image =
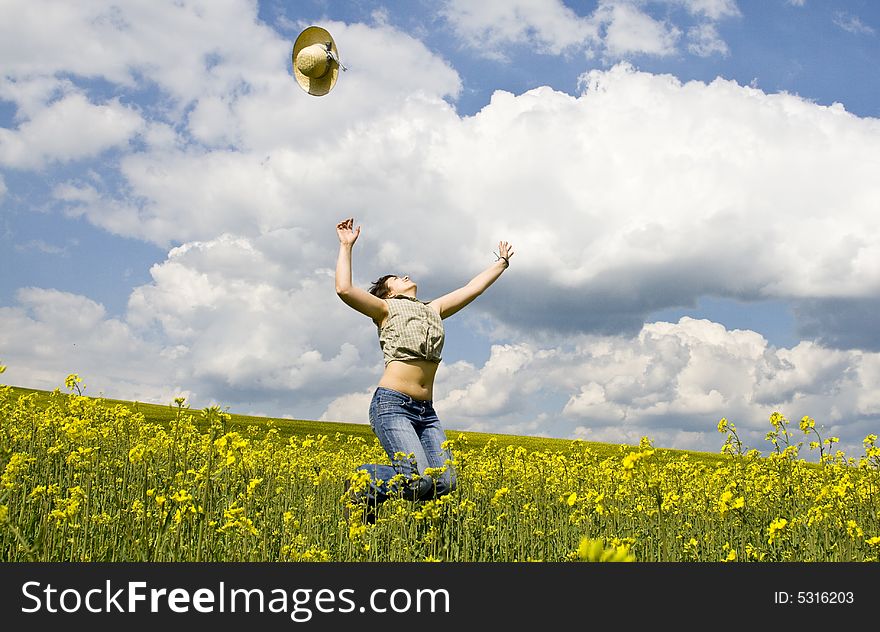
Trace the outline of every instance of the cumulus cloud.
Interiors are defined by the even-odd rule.
[[[683,317],[678,323],[647,323],[636,336],[590,336],[574,338],[556,346],[530,342],[493,346],[490,359],[481,368],[452,365],[438,380],[443,386],[436,405],[452,427],[588,439],[637,444],[639,436],[649,436],[659,445],[714,451],[722,444],[714,427],[722,415],[738,425],[740,436],[752,447],[765,451],[773,448],[764,441],[770,413],[778,410],[795,421],[808,414],[822,423],[824,436],[839,436],[847,454],[858,455],[862,439],[880,419],[880,399],[876,398],[880,354],[830,349],[805,341],[792,348],[775,348],[756,332],[726,329],[720,324]],[[533,424],[542,411],[551,411],[540,424]],[[555,398],[559,402],[556,411],[546,405]]]
[[[64,162],[94,156],[107,149],[124,144],[142,127],[142,119],[138,113],[114,100],[104,104],[92,104],[83,94],[73,93],[51,104],[20,125],[16,131],[0,128],[0,164],[8,167],[25,168],[39,168],[49,161],[55,160]]]
[[[332,226],[350,214],[365,225],[355,262],[369,262],[371,276],[397,270],[421,278],[424,293],[436,295],[466,281],[485,264],[499,238],[511,240],[517,248],[516,283],[500,283],[477,307],[515,331],[636,333],[652,310],[691,305],[704,294],[747,300],[859,299],[873,296],[880,285],[880,241],[873,218],[880,194],[874,178],[880,123],[848,114],[841,105],[820,106],[793,95],[767,93],[726,80],[688,83],[619,66],[583,76],[584,93],[576,97],[543,87],[518,96],[499,91],[474,117],[460,117],[438,94],[452,85],[440,81],[433,96],[400,99],[395,109],[325,130],[325,136],[260,151],[163,148],[130,155],[120,162],[127,186],[122,196],[95,183],[68,183],[55,191],[70,209],[115,232],[163,243],[212,240],[223,232],[251,239],[270,233],[295,229],[307,236],[288,265],[305,274],[326,263],[335,244]],[[418,244],[406,235],[431,235],[431,240]]]
[[[242,70],[264,68],[263,74],[269,73],[286,46],[271,29],[257,21],[254,5],[244,2],[187,3],[183,2],[120,3],[109,0],[73,4],[42,0],[11,0],[3,4],[5,18],[0,25],[0,54],[4,61],[5,83],[39,81],[44,85],[52,85],[52,80],[61,75],[103,79],[112,83],[132,88],[145,79],[156,84],[176,101],[185,104],[206,93],[228,93],[246,80]],[[248,71],[248,81],[260,76]]]
[[[22,288],[16,292],[17,306],[0,308],[0,347],[3,351],[3,363],[7,365],[6,382],[51,390],[63,386],[66,375],[76,372],[83,376],[88,392],[93,395],[105,393],[140,401],[167,402],[180,395],[186,396],[190,393],[185,371],[178,371],[159,345],[146,341],[122,320],[108,317],[103,306],[85,297],[52,289]]]
[[[598,29],[596,24],[578,15],[559,0],[549,2],[538,0],[492,0],[476,3],[465,0],[450,0],[443,5],[440,12],[448,21],[464,44],[490,57],[504,58],[503,49],[510,44],[533,44],[539,53],[558,55],[569,49],[582,47],[598,38]]]
[[[231,403],[247,402],[257,394],[262,405],[272,403],[275,408],[290,406],[295,401],[304,412],[311,409],[310,403],[338,392],[342,385],[366,384],[377,378],[379,352],[374,347],[375,329],[359,319],[332,292],[332,272],[327,268],[310,268],[311,246],[303,231],[291,230],[267,234],[256,240],[224,235],[209,242],[193,242],[172,250],[166,261],[151,268],[152,283],[137,288],[130,297],[127,320],[140,331],[154,331],[174,351],[175,361],[189,367],[191,378],[214,397],[224,396]]]
[[[165,261],[151,268],[152,281],[133,290],[124,317],[110,318],[103,306],[85,297],[49,289],[29,288],[18,290],[16,307],[0,308],[0,342],[4,363],[10,366],[9,379],[16,383],[52,389],[60,384],[67,373],[76,371],[116,397],[169,401],[175,392],[185,392],[202,406],[214,402],[285,416],[319,416],[329,397],[359,384],[364,387],[376,381],[382,363],[375,328],[340,302],[333,291],[332,269],[325,268],[306,270],[301,263],[309,258],[308,241],[299,230],[271,233],[253,241],[225,234],[209,242],[193,242],[172,250]]]
[[[274,231],[299,228],[315,242],[305,250],[310,266],[334,246],[333,224],[351,214],[365,225],[356,261],[370,261],[378,275],[390,268],[423,278],[426,293],[439,293],[464,282],[485,265],[493,245],[506,238],[517,246],[516,284],[500,284],[479,306],[514,329],[633,334],[652,310],[692,305],[703,294],[747,300],[853,299],[874,296],[880,287],[880,241],[874,216],[880,194],[874,175],[880,144],[880,121],[852,116],[841,105],[821,106],[791,94],[769,94],[725,80],[683,83],[670,76],[654,75],[622,65],[583,76],[584,93],[576,97],[543,87],[518,96],[500,91],[473,117],[460,117],[441,97],[402,99],[396,109],[327,131],[320,140],[255,150],[160,149],[133,154],[120,161],[127,186],[123,197],[92,183],[71,183],[55,192],[75,212],[113,231],[162,243],[211,240],[223,232],[253,238]],[[523,283],[531,288],[527,296],[514,296]],[[431,236],[416,246],[409,234]]]
[[[681,33],[680,29],[670,24],[656,20],[635,5],[623,2],[610,2],[601,4],[596,13],[596,20],[605,27],[604,45],[607,58],[616,59],[641,54],[657,56],[667,56],[674,53]]]
[[[871,166],[877,162],[878,121],[851,116],[840,106],[820,106],[793,95],[767,93],[720,79],[708,84],[643,73],[623,65],[583,76],[584,94],[573,96],[542,88],[517,96],[499,91],[477,115],[461,118],[447,101],[461,88],[457,73],[418,42],[388,26],[331,25],[350,68],[329,101],[305,98],[279,62],[245,93],[204,88],[183,126],[197,143],[179,144],[166,126],[152,124],[147,134],[156,142],[119,160],[121,181],[71,180],[56,187],[55,196],[69,211],[113,232],[169,245],[209,241],[226,232],[252,239],[273,231],[301,229],[315,241],[310,266],[341,216],[354,215],[365,224],[359,259],[425,276],[425,291],[440,292],[470,278],[500,237],[518,245],[517,275],[537,290],[510,310],[512,288],[503,285],[480,305],[513,328],[612,333],[637,332],[649,311],[691,304],[705,293],[748,300],[770,299],[859,298],[878,289],[878,239],[871,217],[878,197]],[[678,3],[699,17],[720,18],[733,13],[732,3]],[[432,236],[431,244],[416,248],[402,240],[377,239],[405,229]],[[382,79],[382,54],[402,61],[393,70],[402,80]],[[278,49],[283,41],[245,19],[243,33],[254,27]],[[603,11],[631,9],[630,3],[607,4]],[[557,230],[570,225],[584,226],[583,232]],[[225,50],[217,59],[237,58]]]
[[[697,18],[702,23],[689,29],[688,52],[702,56],[727,52],[726,43],[721,39],[716,26],[719,21],[741,15],[734,0],[601,0],[591,15],[580,15],[560,1],[542,2],[531,0],[501,1],[474,3],[461,0],[447,0],[440,12],[464,45],[487,57],[505,60],[510,46],[531,46],[537,53],[558,55],[580,50],[592,56],[598,52],[609,61],[641,55],[665,57],[677,52],[682,30],[668,18],[661,20],[652,16],[649,7],[668,14],[670,9],[684,10],[688,17],[685,21]]]
[[[110,189],[108,184],[72,181],[56,188],[55,197],[68,203],[68,211],[111,231],[168,245],[192,239],[210,239],[222,232],[255,235],[271,229],[307,225],[311,228],[338,221],[336,215],[367,201],[388,205],[390,189],[394,199],[408,196],[408,181],[421,161],[418,143],[437,134],[431,127],[455,115],[446,99],[454,99],[462,86],[457,73],[415,39],[384,26],[329,24],[331,28],[349,67],[330,100],[310,99],[298,88],[278,57],[272,79],[242,94],[209,95],[196,101],[181,138],[164,125],[152,125],[144,135],[149,149],[129,154],[118,161],[125,185]],[[328,206],[327,191],[335,191],[332,207]]]
[[[683,84],[670,77],[648,75],[622,66],[585,76],[586,92],[577,99],[545,88],[517,96],[498,92],[484,110],[445,135],[444,172],[457,189],[452,204],[482,210],[472,219],[475,253],[479,237],[489,242],[491,233],[510,235],[520,257],[515,274],[531,288],[528,296],[513,298],[514,287],[502,285],[487,299],[492,312],[507,322],[551,330],[636,331],[644,314],[664,304],[689,305],[702,293],[749,299],[819,296],[869,296],[877,291],[879,246],[873,214],[879,192],[870,172],[877,159],[878,120],[854,118],[839,106],[822,107],[790,95],[771,95],[724,80]],[[491,208],[504,209],[493,217]]]
[[[726,43],[720,38],[717,28],[714,24],[706,23],[691,28],[688,32],[688,50],[692,53],[701,57],[707,57],[716,53],[726,57],[729,53],[729,49]]]

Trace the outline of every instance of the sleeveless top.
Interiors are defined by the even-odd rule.
[[[439,363],[441,359],[441,353],[445,337],[444,328],[439,314],[427,304],[415,298],[404,296],[397,296],[386,300],[388,307],[388,315],[383,326],[377,329],[386,367],[393,360],[426,360]]]

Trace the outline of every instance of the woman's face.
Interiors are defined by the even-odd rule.
[[[388,296],[407,294],[414,296],[417,286],[408,276],[393,276],[386,280],[386,286],[388,289]]]

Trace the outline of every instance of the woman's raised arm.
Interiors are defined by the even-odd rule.
[[[499,259],[475,277],[464,286],[434,300],[430,303],[439,313],[442,318],[447,318],[465,307],[497,280],[502,273],[509,265],[509,260],[514,254],[511,244],[503,240],[499,244]]]
[[[352,284],[352,253],[353,247],[360,233],[361,227],[353,228],[353,218],[349,218],[337,224],[336,229],[340,244],[335,276],[336,293],[345,303],[354,309],[370,317],[379,324],[388,314],[386,302]]]

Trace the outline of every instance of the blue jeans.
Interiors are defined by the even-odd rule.
[[[370,405],[369,418],[371,427],[391,460],[392,465],[372,464],[361,465],[356,469],[368,471],[371,481],[364,499],[371,505],[376,505],[399,495],[409,500],[426,500],[446,494],[454,490],[456,485],[456,475],[451,463],[452,455],[450,451],[441,447],[446,436],[430,400],[417,400],[403,393],[383,387],[377,387]],[[445,468],[442,474],[426,475],[425,468]],[[402,476],[402,480],[390,480],[398,474]]]

